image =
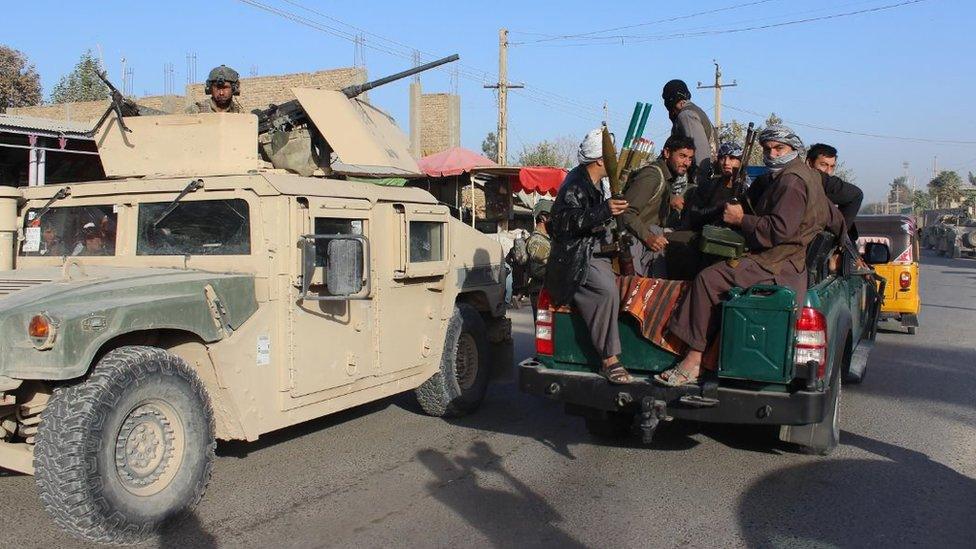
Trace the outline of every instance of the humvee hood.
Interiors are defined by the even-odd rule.
[[[0,272],[0,375],[27,379],[43,375],[50,379],[66,379],[82,373],[101,345],[111,338],[127,333],[147,330],[170,329],[191,333],[206,342],[214,342],[230,336],[257,310],[253,275],[216,273],[195,270],[103,267],[71,265],[67,268],[40,268]],[[27,327],[32,316],[46,314],[56,327],[57,335],[50,350],[38,350],[27,335]]]

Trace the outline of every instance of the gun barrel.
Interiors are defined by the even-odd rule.
[[[346,87],[341,90],[349,99],[353,98],[373,88],[423,72],[436,67],[455,61],[459,59],[458,53],[453,55],[409,69],[400,72],[392,75],[362,84],[351,85]]]

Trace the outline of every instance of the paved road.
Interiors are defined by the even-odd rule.
[[[424,417],[411,397],[399,397],[265,437],[255,444],[222,444],[210,488],[192,521],[155,542],[162,546],[292,547],[601,546],[607,547],[690,546],[975,546],[976,527],[976,260],[949,260],[927,255],[921,273],[924,306],[918,335],[882,332],[864,385],[845,389],[842,407],[843,444],[828,459],[803,455],[780,443],[768,429],[710,426],[699,432],[678,428],[662,433],[650,449],[631,444],[608,445],[589,438],[578,419],[564,416],[557,405],[520,395],[511,384],[495,386],[479,414],[453,422]],[[39,508],[31,477],[0,477],[4,545],[10,547],[73,546]],[[514,312],[519,357],[530,352],[530,317],[524,310]]]

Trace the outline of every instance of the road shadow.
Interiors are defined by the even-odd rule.
[[[212,549],[218,547],[216,538],[205,529],[196,514],[191,511],[187,516],[163,528],[159,533],[158,542],[161,547],[168,548],[202,549]]]
[[[971,547],[976,533],[976,481],[928,458],[925,454],[848,432],[842,432],[842,444],[859,448],[883,459],[848,459],[818,460],[775,471],[754,482],[738,499],[738,522],[747,545],[751,547],[796,546],[863,547],[902,547],[914,545],[928,547]]]
[[[943,256],[939,256],[934,250],[922,250],[920,261],[921,265],[954,268],[976,268],[976,260],[969,258],[962,258],[954,259]]]
[[[951,348],[920,345],[906,339],[905,343],[878,345],[872,354],[863,384],[844,386],[853,394],[864,394],[899,400],[921,400],[957,406],[969,410],[976,409],[976,379],[973,374],[976,363],[976,349]],[[975,421],[971,418],[957,418],[969,422]]]
[[[437,480],[429,483],[426,488],[433,497],[451,509],[465,521],[484,535],[494,547],[543,547],[580,548],[585,546],[560,528],[559,523],[564,519],[545,499],[504,468],[503,458],[484,441],[471,443],[466,455],[453,457],[436,450],[428,449],[417,452],[417,459],[435,475]],[[496,484],[500,479],[505,489],[483,486],[481,482]]]

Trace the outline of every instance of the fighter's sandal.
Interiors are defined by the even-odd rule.
[[[654,376],[654,380],[663,385],[670,387],[679,387],[698,383],[700,377],[695,377],[693,378],[684,372],[677,366],[672,368]]]
[[[633,376],[617,362],[611,365],[602,367],[600,371],[600,375],[607,379],[609,383],[619,385],[632,383],[634,380]]]

